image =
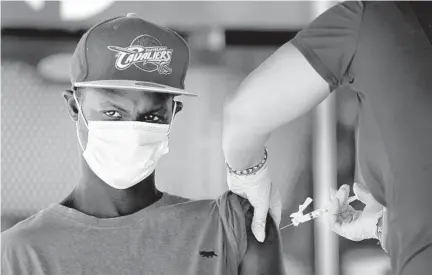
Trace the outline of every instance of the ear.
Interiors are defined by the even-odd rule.
[[[175,115],[180,112],[183,108],[183,103],[180,101],[176,101],[176,109],[174,110],[175,114],[173,115]]]
[[[65,100],[66,100],[66,104],[69,115],[72,120],[72,121],[76,122],[78,119],[78,109],[75,100],[73,96],[74,91],[70,90],[65,90],[62,95]]]

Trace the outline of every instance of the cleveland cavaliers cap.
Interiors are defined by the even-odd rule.
[[[187,43],[175,32],[148,22],[133,14],[125,15],[106,20],[96,25],[86,32],[80,40],[73,55],[71,63],[71,82],[73,87],[85,87],[136,90],[152,92],[167,93],[177,95],[196,95],[185,91],[184,82],[189,63],[190,53]]]

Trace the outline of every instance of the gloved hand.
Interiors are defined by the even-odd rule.
[[[254,214],[252,224],[252,231],[255,237],[259,242],[263,242],[265,238],[265,230],[266,220],[269,209],[270,209],[270,213],[278,228],[279,228],[281,217],[282,206],[279,193],[276,187],[272,185],[266,163],[256,174],[248,175],[237,175],[227,171],[227,181],[229,190],[238,195],[249,200],[250,204],[254,207]]]
[[[348,200],[350,189],[348,185],[341,186],[339,190],[332,195],[332,200],[329,212],[329,223],[330,229],[339,235],[353,241],[359,241],[372,238],[377,238],[376,232],[378,219],[382,214],[383,206],[374,199],[369,191],[355,183],[354,182],[353,190],[358,199],[365,204],[365,208],[361,211],[355,209],[349,205]]]

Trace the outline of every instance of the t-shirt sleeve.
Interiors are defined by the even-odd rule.
[[[246,253],[247,247],[246,213],[250,210],[252,206],[250,204],[247,200],[235,194],[230,191],[228,191],[221,196],[217,201],[219,208],[220,216],[221,220],[226,232],[228,240],[228,244],[233,252],[236,256],[238,265],[241,261]]]
[[[305,57],[314,69],[329,83],[331,91],[333,91],[342,85],[346,77],[349,66],[355,54],[363,16],[364,3],[360,1],[348,1],[336,5],[323,13],[318,17],[308,26],[299,32],[291,42]]]

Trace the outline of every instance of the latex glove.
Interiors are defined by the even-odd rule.
[[[331,230],[337,234],[353,241],[360,241],[366,239],[377,238],[376,231],[378,219],[382,214],[383,206],[378,203],[366,189],[361,187],[356,182],[354,185],[353,190],[358,199],[365,204],[365,208],[361,211],[355,209],[349,205],[348,200],[350,189],[349,185],[344,185],[332,196],[332,200],[329,212],[330,215],[329,220]]]
[[[247,199],[254,208],[254,214],[252,224],[252,231],[255,237],[259,242],[263,242],[265,238],[265,228],[267,215],[269,211],[277,226],[279,229],[281,218],[282,206],[279,193],[276,187],[272,183],[269,176],[267,162],[256,174],[248,175],[237,175],[227,171],[227,182],[230,191],[242,197]]]

